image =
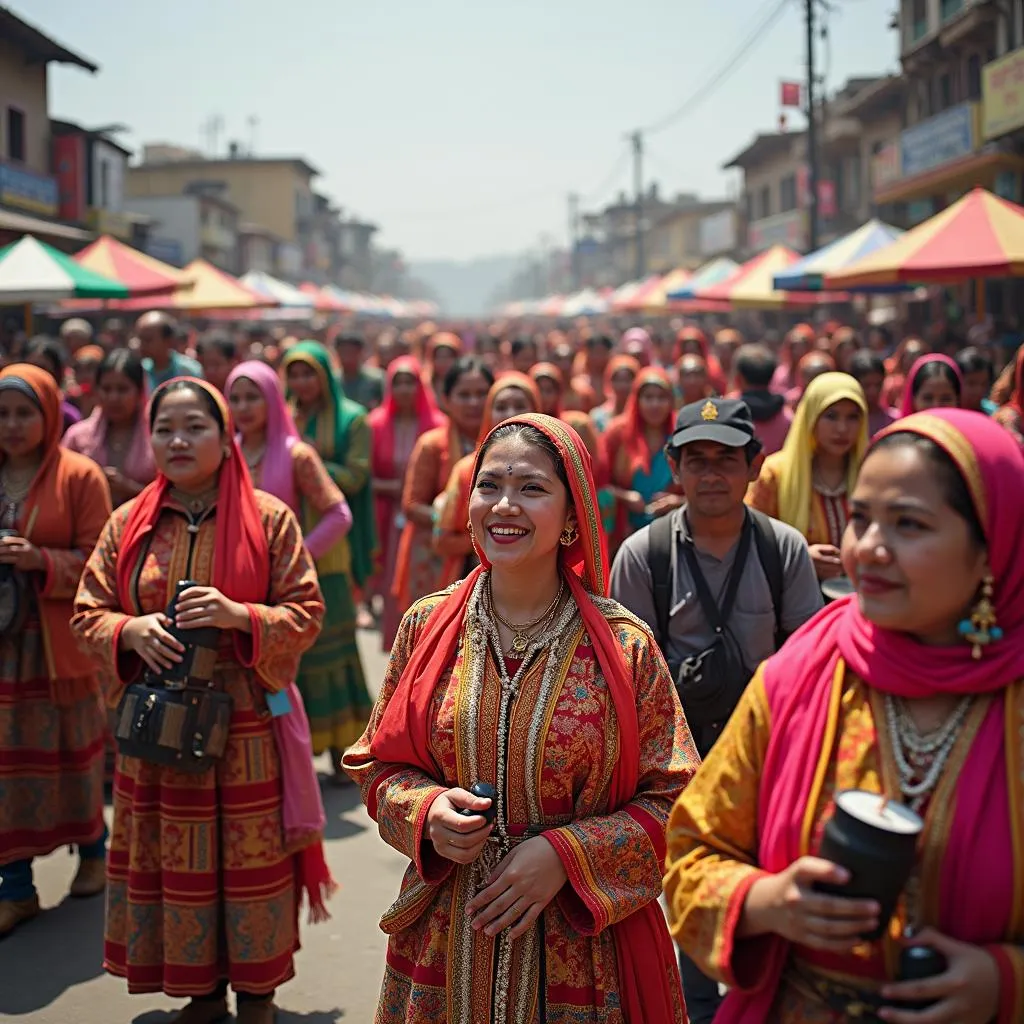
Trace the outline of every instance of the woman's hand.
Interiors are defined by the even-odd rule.
[[[623,503],[630,512],[636,514],[644,514],[646,507],[646,503],[644,497],[637,491],[631,490],[622,492],[621,499]]]
[[[129,478],[114,466],[106,466],[104,472],[112,495],[121,496],[127,499],[137,496],[141,492],[142,488],[139,484]]]
[[[490,807],[491,803],[489,799],[477,797],[465,790],[457,787],[448,790],[434,799],[427,815],[427,833],[438,855],[459,864],[471,864],[479,855],[492,830],[480,813]],[[461,808],[477,812],[471,816],[464,816],[456,812]]]
[[[647,505],[645,510],[648,515],[657,518],[667,514],[683,505],[685,500],[684,497],[678,494],[662,492],[656,495],[649,505]]]
[[[166,628],[172,623],[164,613],[155,613],[132,618],[127,621],[120,634],[120,644],[123,649],[137,653],[151,671],[158,675],[163,671],[181,662],[185,648]]]
[[[830,544],[816,544],[809,546],[809,551],[818,579],[823,580],[837,578],[843,574],[840,551],[837,547]]]
[[[175,609],[175,625],[182,630],[201,628],[236,629],[247,632],[251,631],[251,622],[248,610],[244,605],[228,598],[213,586],[196,586],[186,589],[179,595]]]
[[[841,886],[849,881],[849,872],[834,863],[814,857],[804,856],[779,873],[761,878],[750,887],[744,906],[739,930],[742,937],[773,933],[797,944],[829,952],[846,953],[862,941],[862,936],[877,928],[880,906],[873,900],[853,899],[819,893],[811,889],[815,882]]]
[[[528,930],[567,881],[567,873],[554,847],[541,835],[527,840],[510,852],[500,863],[487,881],[487,886],[466,906],[466,916],[473,918],[472,927],[492,937],[510,927],[509,939],[517,939]]]
[[[879,1011],[880,1018],[893,1024],[987,1024],[998,1016],[1000,997],[1000,974],[995,959],[983,948],[954,940],[932,929],[925,929],[915,936],[912,944],[932,947],[947,959],[947,970],[942,974],[926,979],[893,983],[885,986],[882,991],[883,999],[895,1001],[937,1001],[926,1010],[886,1008]]]
[[[0,540],[0,564],[8,564],[23,572],[42,571],[46,569],[46,562],[40,549],[23,537],[5,537]]]

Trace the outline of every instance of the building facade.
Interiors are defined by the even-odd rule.
[[[240,246],[239,209],[216,190],[200,190],[180,195],[139,197],[127,200],[130,213],[148,218],[151,224],[151,242],[147,248],[151,255],[173,254],[176,265],[183,265],[197,258],[202,258],[231,274],[238,274],[250,268],[242,266]]]

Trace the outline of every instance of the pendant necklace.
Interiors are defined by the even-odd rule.
[[[496,620],[512,633],[512,639],[509,652],[521,656],[526,650],[535,629],[549,618],[557,607],[564,593],[565,586],[564,577],[560,581],[559,588],[554,598],[539,616],[528,622],[520,624],[511,623],[498,612],[494,601],[489,576],[488,579],[488,602],[492,613]]]

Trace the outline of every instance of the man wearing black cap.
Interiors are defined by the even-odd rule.
[[[804,538],[794,528],[745,507],[746,486],[758,476],[761,449],[748,406],[740,400],[711,398],[682,407],[666,449],[674,480],[685,493],[685,504],[627,538],[618,552],[611,573],[611,596],[651,626],[673,674],[699,753],[705,757],[723,728],[756,667],[822,606],[821,592]],[[710,1024],[720,1003],[717,985],[681,953],[680,967],[691,1024]]]

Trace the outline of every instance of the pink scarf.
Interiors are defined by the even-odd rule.
[[[1024,676],[1024,529],[1024,457],[1009,434],[983,414],[957,409],[939,409],[900,420],[881,434],[910,431],[932,439],[953,458],[966,482],[981,481],[971,492],[985,528],[995,586],[995,606],[1004,636],[975,661],[967,642],[950,647],[928,647],[905,634],[878,628],[861,615],[855,596],[830,604],[796,633],[765,666],[764,683],[771,712],[772,729],[761,777],[758,806],[759,866],[775,874],[809,851],[804,848],[803,825],[826,732],[833,679],[841,661],[875,690],[908,698],[937,694],[996,693]],[[1013,865],[1008,760],[1014,752],[1006,747],[1004,700],[995,700],[981,727],[963,768],[940,879],[940,930],[958,940],[980,944],[1006,941],[1011,922],[1009,901],[976,901],[971,881],[980,865],[1011,893],[1015,875],[1024,865]],[[775,936],[767,942],[761,983],[752,991],[731,991],[715,1021],[719,1024],[767,1020],[790,948],[786,941]]]
[[[87,418],[72,425],[65,434],[61,442],[62,446],[86,456],[102,467],[110,465],[107,444],[107,434],[109,422],[98,404]],[[156,478],[156,472],[145,415],[147,397],[143,392],[139,399],[139,405],[131,442],[121,468],[124,475],[139,484],[148,484]]]
[[[389,367],[382,405],[369,413],[367,419],[372,431],[371,470],[373,476],[382,479],[394,479],[394,431],[398,410],[393,394],[393,383],[396,375],[402,373],[413,376],[417,383],[415,399],[415,412],[418,422],[417,436],[444,424],[445,418],[436,405],[432,391],[423,383],[423,371],[418,361],[409,355],[393,360]]]
[[[951,368],[962,389],[963,379],[961,371],[953,359],[941,353],[927,353],[916,360],[905,379],[902,392],[900,415],[904,417],[913,414],[914,390],[914,384],[918,375],[925,365],[935,362],[943,363]]]
[[[286,402],[278,375],[268,364],[251,359],[240,364],[231,371],[225,383],[225,394],[229,396],[232,385],[241,378],[251,381],[263,395],[267,410],[265,434],[266,448],[260,464],[260,489],[272,494],[284,501],[294,511],[298,512],[298,502],[295,490],[293,461],[291,450],[300,437]]]

